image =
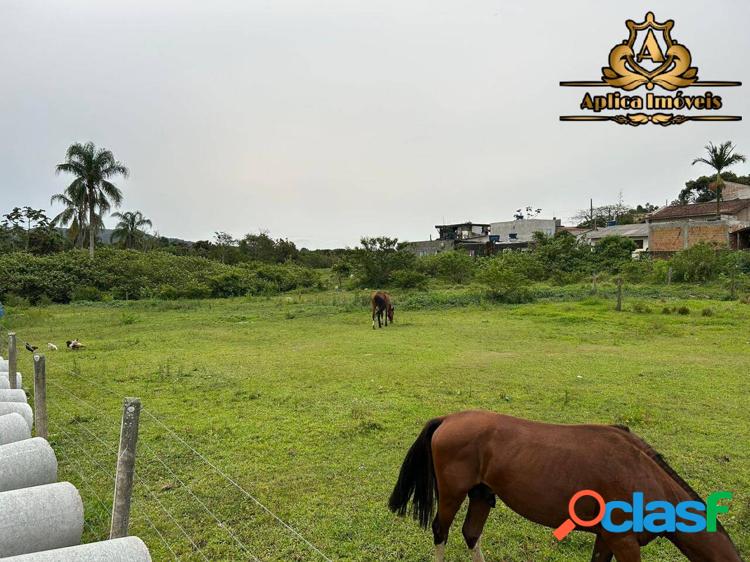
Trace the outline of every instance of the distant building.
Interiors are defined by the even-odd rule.
[[[438,231],[438,239],[425,241],[413,242],[409,244],[409,248],[419,256],[432,255],[446,251],[464,250],[473,255],[485,255],[487,251],[488,236],[490,227],[490,223],[479,223],[465,222],[461,223],[434,226]]]
[[[673,253],[691,247],[700,242],[714,243],[726,248],[739,249],[750,249],[750,198],[734,198],[720,202],[720,213],[718,217],[716,201],[685,205],[675,205],[663,207],[651,214],[648,219],[650,251],[656,255]],[[742,193],[741,187],[732,193]]]
[[[509,249],[526,249],[533,241],[536,231],[550,236],[567,227],[562,227],[560,219],[552,219],[522,219],[490,223],[476,223],[468,222],[445,225],[436,225],[439,235],[438,239],[411,243],[410,248],[419,256],[436,254],[444,251],[459,250],[465,251],[474,256],[488,255],[498,251]]]
[[[490,224],[490,239],[495,249],[520,249],[527,248],[533,240],[535,233],[539,232],[549,236],[555,235],[562,227],[560,219],[555,218],[551,219],[520,219],[511,221],[495,222]]]
[[[721,195],[723,200],[725,201],[737,199],[750,199],[750,185],[748,185],[732,182],[724,182]]]
[[[610,226],[593,230],[588,230],[581,234],[581,238],[592,245],[596,245],[604,238],[608,236],[620,236],[631,239],[635,242],[637,250],[645,251],[649,250],[649,225],[644,223],[642,224],[618,225]]]

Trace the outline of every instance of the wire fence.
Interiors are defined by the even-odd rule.
[[[146,540],[156,559],[203,560],[225,559],[261,561],[272,559],[321,560],[332,562],[328,556],[239,482],[238,478],[212,460],[162,420],[161,416],[151,411],[146,402],[141,411],[130,532]],[[47,377],[50,436],[67,477],[79,487],[85,503],[85,528],[90,540],[107,539],[111,518],[120,425],[119,410],[105,408],[104,404],[121,403],[122,393],[99,381],[93,382],[76,369],[64,369],[76,384],[61,384],[61,377]],[[254,531],[262,527],[264,545],[260,546]],[[86,393],[80,386],[76,383],[86,384]]]

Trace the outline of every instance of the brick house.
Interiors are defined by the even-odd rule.
[[[716,201],[694,204],[665,206],[648,216],[647,222],[649,229],[649,249],[655,255],[667,255],[690,247],[701,242],[714,243],[722,247],[734,249],[750,249],[750,198],[723,200],[720,205],[720,213],[717,217]]]

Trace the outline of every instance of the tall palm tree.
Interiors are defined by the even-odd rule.
[[[60,203],[65,207],[58,215],[53,218],[52,225],[66,227],[70,226],[68,231],[74,246],[82,248],[84,243],[87,226],[87,200],[85,187],[82,182],[76,179],[63,193],[53,195],[50,200],[50,204]]]
[[[136,212],[114,213],[111,216],[120,219],[114,230],[111,239],[112,241],[119,240],[129,249],[135,247],[136,243],[142,240],[146,234],[143,229],[145,226],[152,227],[152,221],[144,217],[140,211],[134,211]]]
[[[103,224],[101,215],[109,210],[112,204],[119,206],[122,200],[122,193],[110,180],[116,176],[120,175],[127,179],[129,172],[128,168],[115,159],[111,151],[103,148],[97,148],[92,141],[84,144],[76,143],[68,148],[64,162],[56,166],[56,173],[64,172],[73,174],[75,178],[68,189],[79,189],[81,185],[85,191],[86,209],[89,215],[88,220],[89,253],[90,257],[94,257],[96,234]]]
[[[716,147],[711,141],[705,148],[708,157],[698,157],[693,160],[692,165],[698,163],[702,163],[711,167],[716,171],[716,179],[712,186],[716,189],[717,199],[717,216],[720,216],[721,189],[725,185],[721,174],[725,169],[737,163],[746,161],[746,157],[740,154],[734,153],[735,147],[731,141],[727,141]]]

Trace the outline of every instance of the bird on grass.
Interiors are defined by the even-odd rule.
[[[28,351],[33,353],[34,352],[38,349],[38,347],[30,344],[31,343],[25,342],[25,347]]]
[[[66,344],[69,349],[73,350],[77,350],[86,347],[76,339],[73,340],[70,340],[66,341]]]
[[[50,342],[50,343],[47,344],[48,349],[52,351],[57,351],[58,349],[58,348],[55,344]]]

